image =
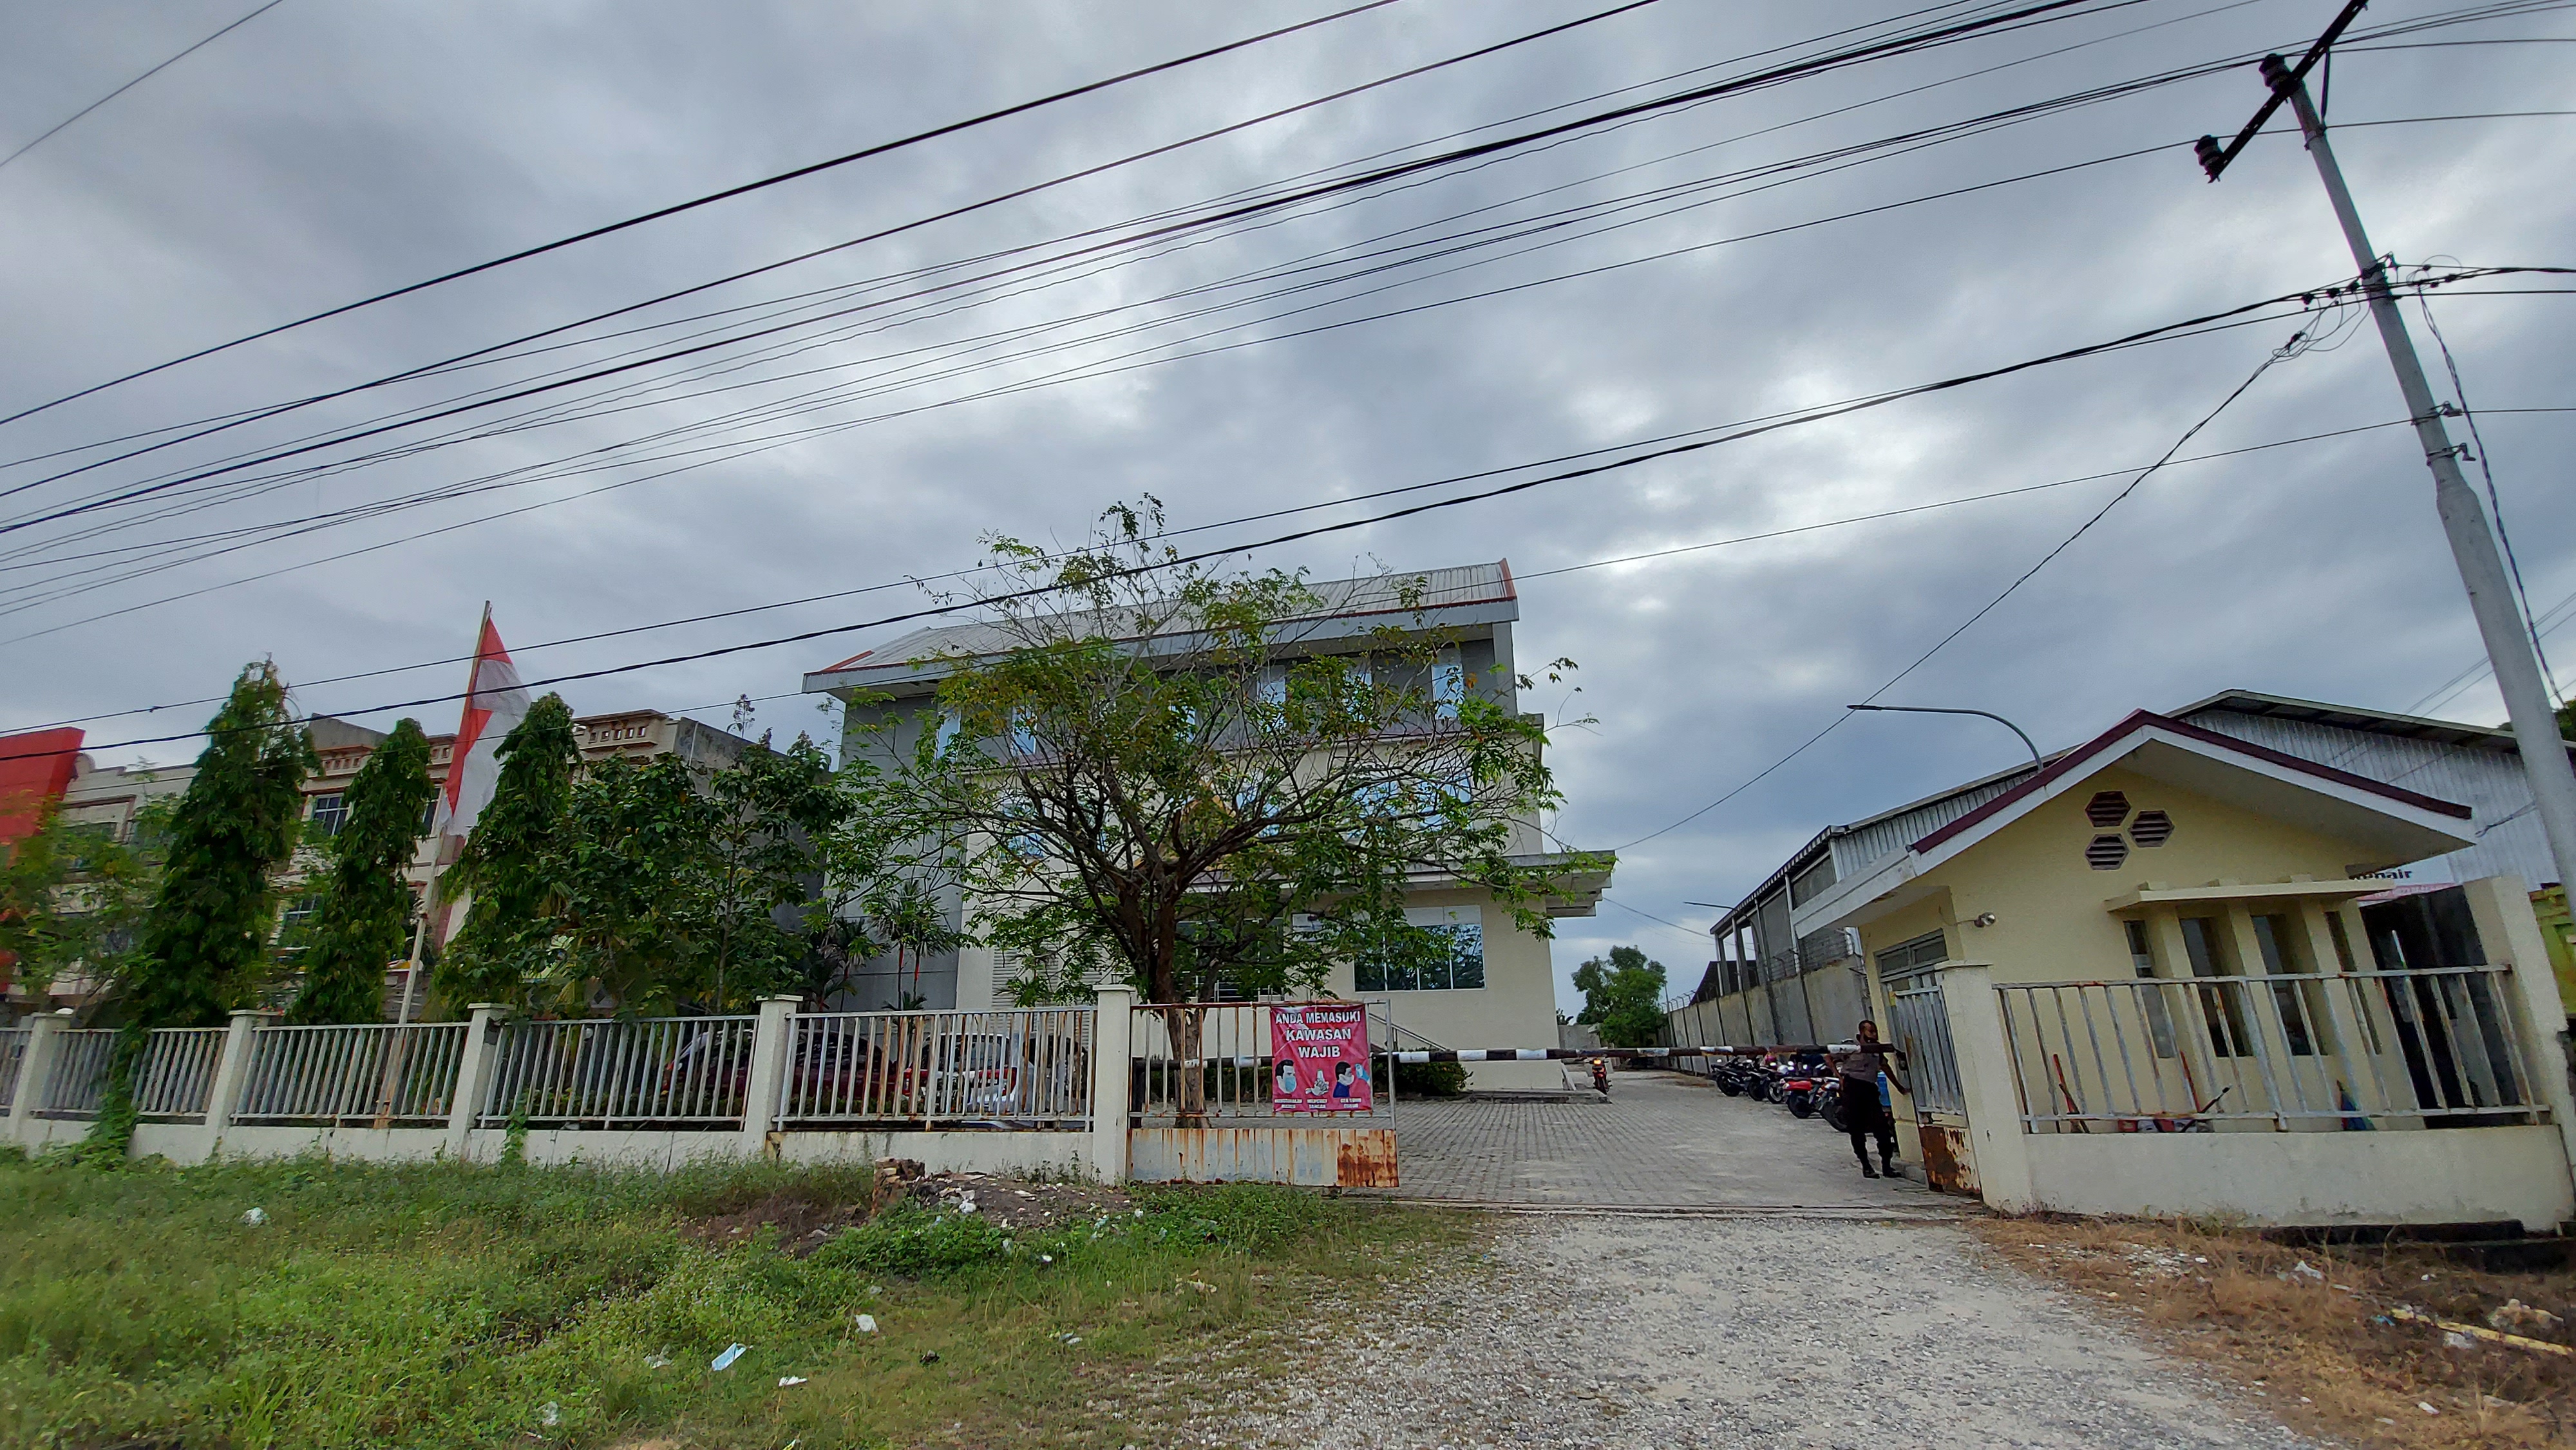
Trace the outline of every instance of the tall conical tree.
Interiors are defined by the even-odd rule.
[[[319,765],[307,731],[289,716],[285,687],[272,662],[247,665],[208,730],[210,742],[172,816],[165,869],[143,929],[138,965],[125,987],[123,1006],[128,1022],[141,1028],[220,1025],[228,1010],[249,1000],[268,964],[267,941],[277,913],[271,874],[286,863],[300,835],[302,812],[301,780]]]
[[[526,981],[554,964],[554,918],[564,892],[548,862],[563,823],[580,757],[571,711],[561,696],[550,693],[535,702],[498,748],[499,771],[493,799],[481,813],[461,856],[440,884],[442,897],[471,892],[466,922],[446,948],[432,979],[438,1000],[450,1011],[475,1001],[518,1002],[526,998]]]
[[[304,956],[305,979],[286,1020],[295,1024],[362,1023],[382,1020],[385,967],[406,952],[413,913],[404,873],[413,856],[434,789],[429,773],[430,746],[417,721],[403,718],[363,764],[345,793],[346,821],[328,848],[331,866],[318,894],[314,924]]]

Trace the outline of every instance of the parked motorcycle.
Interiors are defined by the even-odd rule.
[[[1782,1102],[1795,1118],[1803,1119],[1813,1116],[1816,1110],[1815,1094],[1819,1085],[1818,1079],[1803,1074],[1795,1077],[1784,1077],[1781,1083]]]
[[[1837,1133],[1848,1131],[1843,1110],[1842,1090],[1838,1078],[1828,1077],[1817,1090],[1815,1096],[1816,1112]]]

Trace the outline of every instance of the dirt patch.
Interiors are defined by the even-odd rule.
[[[933,1211],[972,1211],[1005,1230],[1042,1229],[1070,1221],[1128,1212],[1132,1204],[1125,1193],[1084,1184],[1029,1182],[998,1175],[974,1173],[926,1174],[914,1160],[881,1160],[872,1188],[861,1194],[814,1192],[801,1187],[782,1189],[744,1208],[696,1220],[685,1229],[693,1239],[717,1247],[753,1241],[768,1230],[783,1251],[799,1259],[815,1251],[842,1229],[862,1223],[907,1200]]]
[[[2576,1444],[2576,1358],[2441,1328],[2436,1320],[2563,1346],[2576,1344],[2576,1271],[2490,1272],[2456,1263],[2420,1246],[2304,1247],[2273,1242],[2251,1232],[2177,1223],[2026,1218],[1985,1220],[1974,1226],[1990,1249],[2027,1271],[2061,1282],[2108,1308],[2136,1316],[2173,1348],[2228,1373],[2297,1428],[2362,1444],[2420,1447],[2514,1447]]]
[[[1133,1205],[1126,1193],[1089,1184],[1034,1182],[987,1174],[957,1173],[926,1176],[908,1185],[909,1198],[931,1210],[971,1208],[999,1227],[1010,1230],[1043,1229],[1071,1221],[1129,1212]]]

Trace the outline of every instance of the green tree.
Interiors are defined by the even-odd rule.
[[[708,792],[714,811],[704,859],[708,971],[707,1004],[716,1011],[774,991],[795,990],[807,996],[820,937],[830,921],[822,899],[823,845],[849,818],[857,804],[837,779],[828,755],[802,734],[784,752],[770,748],[767,735],[734,764],[713,774]]]
[[[466,919],[443,953],[432,977],[435,999],[451,1014],[478,1000],[523,1005],[529,998],[528,983],[557,966],[552,917],[562,891],[553,872],[559,860],[555,849],[581,760],[570,707],[552,692],[536,701],[498,747],[499,770],[494,797],[481,813],[459,858],[439,882],[442,897],[471,892]]]
[[[1064,553],[997,538],[991,624],[1003,644],[985,653],[942,657],[941,729],[921,731],[888,797],[909,838],[941,843],[940,874],[964,893],[977,934],[1022,964],[1014,990],[1024,1001],[1081,996],[1100,975],[1132,984],[1148,1003],[1167,1005],[1182,1056],[1193,1055],[1199,1015],[1180,1006],[1212,999],[1222,984],[1244,992],[1319,990],[1333,963],[1374,955],[1410,965],[1448,961],[1449,939],[1405,919],[1408,882],[1430,877],[1481,890],[1535,935],[1551,935],[1544,904],[1561,872],[1598,868],[1588,857],[1537,858],[1524,838],[1539,812],[1557,802],[1540,723],[1505,708],[1496,681],[1469,680],[1442,663],[1445,640],[1421,621],[1422,581],[1395,585],[1396,619],[1355,653],[1314,654],[1297,647],[1298,622],[1325,612],[1325,603],[1295,575],[1222,573],[1184,565],[1146,541],[1162,522],[1151,499],[1143,509],[1113,508],[1088,546]]]
[[[1596,1027],[1604,1044],[1620,1047],[1652,1046],[1663,1031],[1666,1019],[1661,1005],[1667,970],[1633,945],[1613,946],[1607,962],[1597,958],[1587,960],[1573,975],[1573,985],[1584,994],[1585,1005],[1576,1022]]]
[[[166,798],[149,803],[136,814],[131,839],[118,843],[107,827],[61,822],[58,804],[44,808],[36,831],[0,851],[0,953],[11,959],[10,975],[39,993],[67,971],[112,983],[123,980],[131,970],[140,928],[156,892],[170,805]]]
[[[545,870],[557,893],[549,905],[554,960],[536,976],[556,1004],[574,1011],[602,997],[620,1011],[663,1010],[702,996],[712,986],[714,939],[712,837],[718,824],[716,807],[697,787],[685,760],[664,754],[642,765],[621,758],[604,761],[574,785]]]
[[[315,912],[300,961],[306,975],[286,1020],[298,1024],[375,1022],[382,1018],[384,973],[389,962],[405,956],[414,912],[405,872],[415,852],[423,818],[435,791],[429,774],[430,746],[418,722],[401,719],[363,764],[345,794],[347,814],[339,834],[325,846],[330,868],[316,895]]]
[[[273,874],[286,864],[301,834],[303,800],[299,784],[319,764],[307,731],[290,718],[284,683],[271,662],[247,666],[206,731],[210,737],[190,784],[171,813],[163,872],[143,925],[138,955],[119,996],[123,1015],[133,1028],[219,1025],[229,1010],[248,1001],[267,969],[266,945],[277,912]]]

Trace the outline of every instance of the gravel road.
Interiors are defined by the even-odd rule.
[[[1979,1255],[1958,1227],[1803,1218],[1645,1218],[1572,1215],[1507,1219],[1481,1269],[1395,1285],[1392,1300],[1325,1316],[1282,1376],[1197,1422],[1207,1444],[1353,1447],[1518,1446],[1680,1447],[2084,1446],[2303,1447],[2311,1444],[2051,1290]]]

